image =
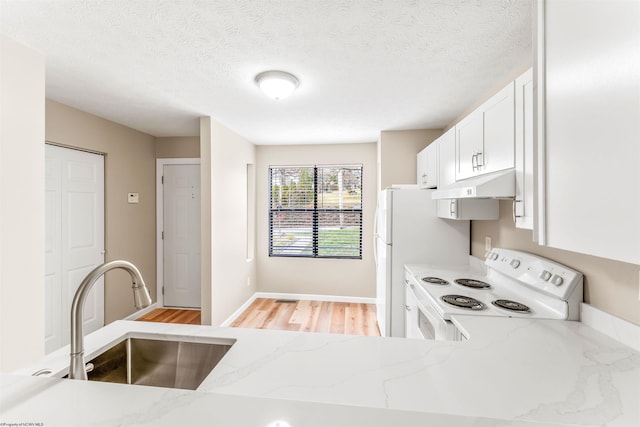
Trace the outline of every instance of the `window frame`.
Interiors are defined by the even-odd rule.
[[[268,170],[268,201],[269,205],[268,212],[268,256],[282,258],[340,259],[354,259],[363,260],[363,227],[364,223],[363,206],[364,164],[353,164],[277,165],[269,165]],[[318,208],[318,199],[321,192],[318,185],[319,175],[319,169],[338,168],[359,169],[359,176],[360,202],[359,207],[343,208]],[[359,216],[359,235],[358,255],[321,255],[320,250],[324,248],[319,244],[319,232],[322,227],[319,218],[324,213],[350,214]],[[274,208],[273,197],[273,169],[302,169],[310,167],[313,171],[313,208]],[[284,212],[311,213],[312,219],[311,232],[312,236],[311,253],[296,254],[292,253],[274,253],[274,215]]]

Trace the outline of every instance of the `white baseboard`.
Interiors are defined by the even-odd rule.
[[[306,294],[282,293],[256,292],[219,326],[223,327],[227,327],[231,325],[235,319],[251,305],[255,299],[260,298],[299,300],[328,301],[339,302],[369,304],[376,304],[376,298],[340,296],[322,295]]]
[[[237,317],[249,307],[257,297],[255,296],[258,294],[254,294],[246,301],[223,322],[219,325],[222,327],[229,327]]]
[[[137,311],[126,317],[122,320],[135,320],[152,311],[156,308],[157,308],[157,303],[152,303],[152,304],[145,308]]]
[[[619,318],[596,308],[589,304],[581,303],[580,310],[580,319],[582,323],[640,352],[640,326]]]
[[[340,296],[324,295],[306,294],[284,293],[272,293],[258,292],[253,296],[256,298],[289,299],[296,300],[303,300],[326,301],[341,302],[352,303],[373,304],[377,303],[375,298],[360,297]]]

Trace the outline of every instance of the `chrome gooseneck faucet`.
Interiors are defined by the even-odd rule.
[[[82,282],[76,292],[72,303],[71,312],[71,324],[70,359],[69,378],[74,379],[87,380],[84,359],[83,310],[86,297],[95,282],[104,274],[108,271],[113,269],[120,268],[126,270],[131,275],[135,306],[139,309],[149,306],[151,303],[151,297],[139,271],[132,263],[121,260],[116,260],[101,265],[97,267],[88,274]]]

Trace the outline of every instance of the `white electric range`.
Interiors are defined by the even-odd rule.
[[[495,248],[486,255],[483,269],[470,266],[445,266],[409,265],[405,266],[407,338],[454,340],[463,338],[451,321],[451,316],[458,314],[484,316],[516,317],[567,320],[579,320],[579,307],[583,297],[583,277],[581,273],[550,260],[530,253],[505,249]]]

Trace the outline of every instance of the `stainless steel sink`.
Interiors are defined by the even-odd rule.
[[[128,384],[133,384],[195,390],[229,350],[233,344],[234,340],[222,340],[217,343],[192,342],[171,340],[162,340],[142,338],[127,338],[89,361],[88,366],[93,365],[93,369],[87,373],[88,380]]]

